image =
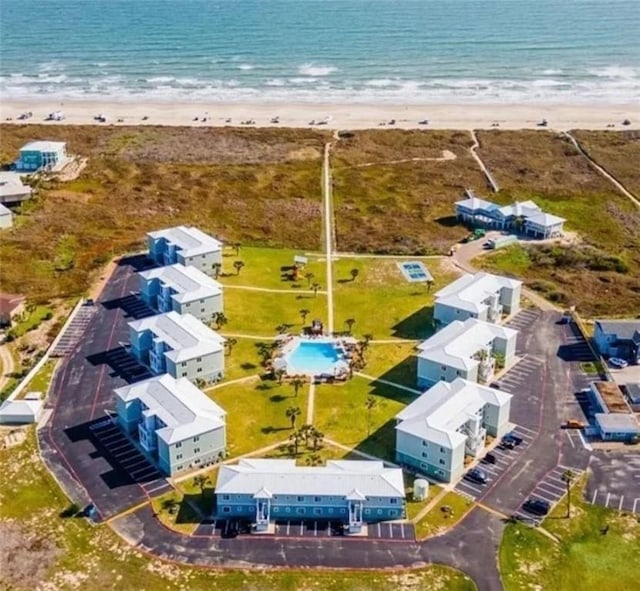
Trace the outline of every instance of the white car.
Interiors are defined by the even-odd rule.
[[[625,360],[620,358],[613,357],[609,359],[609,363],[612,367],[620,369],[625,369],[628,365],[628,364]]]

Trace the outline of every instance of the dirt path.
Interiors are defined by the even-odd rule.
[[[294,289],[263,288],[251,286],[239,285],[235,285],[223,284],[223,289],[236,289],[252,291],[274,293],[285,293],[304,294],[315,295],[314,290]],[[322,290],[318,290],[318,294],[324,294],[327,292]]]
[[[404,159],[385,161],[380,161],[368,162],[350,166],[344,168],[361,168],[365,167],[389,165],[411,162],[438,162],[455,160],[457,158],[456,154],[448,150],[442,150],[442,156],[429,158],[425,157],[417,157]]]
[[[8,374],[11,374],[14,370],[14,360],[11,354],[8,349],[8,345],[4,345],[0,346],[0,391],[5,387],[9,380]]]
[[[499,191],[499,187],[497,183],[480,157],[476,151],[479,147],[479,142],[477,138],[476,134],[474,130],[470,130],[469,132],[473,141],[473,145],[469,149],[471,155],[475,159],[486,178],[493,192],[497,193]]]

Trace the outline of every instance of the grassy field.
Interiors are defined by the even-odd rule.
[[[420,521],[415,524],[416,538],[421,539],[435,535],[451,528],[471,509],[473,504],[470,499],[454,492],[448,492]]]
[[[359,335],[371,334],[376,339],[424,339],[433,332],[432,321],[433,294],[456,277],[452,272],[445,270],[438,259],[425,260],[424,264],[434,277],[434,284],[429,288],[424,284],[407,282],[397,265],[397,260],[349,258],[341,257],[334,263],[334,299],[336,330],[346,330],[344,323],[348,318],[354,318],[353,333]],[[352,279],[351,270],[357,270],[356,278]]]
[[[468,133],[460,131],[432,131],[371,130],[357,132],[353,139],[338,142],[332,152],[333,192],[338,250],[345,251],[407,254],[444,253],[467,232],[452,219],[454,201],[461,198],[463,190],[468,187],[478,190],[484,189],[486,183],[477,165],[468,152],[472,140]],[[454,159],[444,161],[424,160],[392,163],[399,160],[442,158],[444,149],[456,155]]]
[[[34,376],[27,386],[17,398],[22,398],[30,392],[40,392],[46,395],[50,385],[51,379],[57,363],[57,360],[52,360],[50,359],[44,363],[42,367]]]
[[[399,342],[400,343],[374,343],[370,344],[365,354],[366,366],[362,372],[375,378],[379,378],[412,388],[416,388],[417,370],[417,358],[415,354],[415,344]]]
[[[225,381],[229,381],[253,375],[260,375],[263,371],[262,360],[258,352],[257,345],[261,342],[254,339],[235,338],[236,343],[232,346],[230,354],[227,354],[225,358]]]
[[[232,248],[227,248],[223,260],[222,276],[218,280],[226,286],[243,285],[268,289],[292,289],[309,290],[311,283],[317,282],[324,285],[326,274],[326,265],[316,257],[308,257],[308,263],[305,268],[300,270],[300,275],[297,281],[291,280],[291,269],[294,255],[304,255],[304,251],[282,248],[282,249],[242,246],[236,256]],[[233,264],[238,259],[246,264],[237,275]],[[309,273],[314,277],[308,278],[304,276]]]
[[[3,270],[0,286],[3,291],[25,293],[33,299],[46,299],[60,295],[79,295],[87,289],[94,271],[114,255],[142,248],[145,231],[181,223],[194,224],[226,241],[313,249],[319,247],[321,231],[320,198],[320,156],[325,135],[314,131],[280,130],[276,133],[240,129],[148,128],[102,128],[98,134],[93,126],[12,126],[2,126],[2,157],[5,162],[12,160],[21,144],[41,134],[53,140],[67,140],[69,152],[89,157],[89,164],[77,180],[64,184],[53,181],[43,183],[36,201],[25,206],[15,229],[4,232],[0,248]]]
[[[638,164],[640,160],[640,134],[636,131],[597,131],[577,130],[572,132],[574,136],[595,161],[607,170],[621,182],[636,196],[640,195],[640,168]]]
[[[229,456],[237,456],[287,439],[292,431],[289,419],[285,415],[286,409],[292,406],[300,408],[301,412],[296,425],[301,426],[305,421],[307,406],[308,386],[301,388],[296,398],[293,387],[286,382],[280,385],[275,381],[257,379],[252,381],[226,385],[207,391],[208,395],[227,412],[227,446]]]
[[[581,486],[572,496],[572,518],[565,519],[567,508],[566,496],[543,523],[543,527],[559,539],[557,543],[533,529],[519,523],[507,525],[500,549],[500,567],[506,591],[520,591],[550,589],[561,591],[579,588],[584,591],[604,589],[615,591],[624,591],[637,586],[637,559],[640,546],[640,521],[637,517],[586,504],[581,498]]]
[[[386,460],[394,461],[395,438],[394,416],[416,397],[415,395],[396,388],[356,376],[351,380],[342,384],[320,385],[316,387],[315,402],[315,426],[329,438],[358,450]],[[371,424],[368,419],[369,413],[364,403],[370,395],[374,399],[376,405],[371,411]]]
[[[364,591],[370,589],[394,590],[401,589],[440,591],[472,591],[477,588],[470,579],[452,569],[436,566],[408,571],[381,572],[288,570],[284,571],[239,571],[191,568],[151,558],[125,544],[106,526],[92,527],[83,519],[60,516],[67,511],[69,504],[39,460],[32,429],[29,437],[21,446],[0,450],[0,529],[0,539],[6,551],[0,552],[0,587],[8,589],[46,589],[67,590],[96,588],[114,591],[122,589],[177,591],[234,590],[287,591],[320,588],[329,591]]]
[[[517,199],[532,199],[545,210],[567,219],[566,230],[579,233],[579,242],[570,246],[511,248],[477,260],[483,268],[521,276],[529,286],[545,295],[555,292],[558,304],[577,305],[578,310],[587,316],[603,314],[638,314],[640,310],[640,213],[635,205],[615,190],[613,185],[596,172],[566,139],[552,132],[540,131],[485,131],[478,134],[481,144],[480,154],[501,187],[500,193],[491,196],[492,200],[505,204]]]
[[[305,323],[309,324],[313,318],[319,318],[326,322],[327,314],[327,296],[321,293],[315,294],[275,293],[238,289],[226,289],[224,295],[224,312],[229,322],[221,330],[221,334],[244,334],[258,336],[275,336],[279,325],[285,324],[290,325],[292,332],[301,332],[303,327],[300,309],[310,310]]]

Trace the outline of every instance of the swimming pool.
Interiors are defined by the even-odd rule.
[[[342,357],[341,351],[333,342],[311,341],[300,341],[294,349],[285,357],[287,364],[287,373],[292,374],[305,374],[310,375],[329,374],[333,374],[336,364]]]
[[[418,261],[409,261],[407,262],[398,262],[397,264],[405,277],[406,280],[410,282],[424,282],[433,280],[433,278],[422,262]]]

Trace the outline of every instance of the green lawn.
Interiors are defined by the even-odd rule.
[[[69,503],[38,458],[33,429],[29,429],[29,438],[20,446],[0,450],[0,532],[4,542],[11,544],[11,552],[0,556],[0,587],[11,589],[103,589],[107,591],[155,589],[166,591],[243,591],[249,588],[264,591],[292,591],[315,588],[331,591],[363,591],[367,589],[398,589],[401,581],[409,578],[412,582],[411,590],[448,591],[472,591],[477,588],[469,578],[452,569],[436,566],[401,572],[308,570],[266,571],[201,569],[160,561],[128,546],[106,525],[92,527],[83,519],[60,516],[69,507]],[[181,527],[190,528],[183,512]]]
[[[366,366],[362,371],[368,375],[416,389],[417,365],[417,358],[415,354],[415,344],[399,342],[397,343],[371,343],[368,347],[365,354]]]
[[[206,393],[227,412],[227,446],[229,456],[237,456],[287,439],[291,433],[290,422],[285,413],[290,406],[300,407],[301,412],[296,425],[302,425],[306,419],[308,386],[301,388],[296,398],[293,387],[286,382],[280,385],[275,381],[257,379],[248,383],[232,384],[210,390]]]
[[[395,434],[394,425],[394,416],[410,402],[415,399],[415,395],[393,387],[374,382],[356,376],[343,384],[320,385],[316,387],[315,402],[315,425],[327,437],[345,445],[390,461],[394,461]],[[364,405],[369,395],[376,401],[376,406],[371,411],[371,425],[369,431],[368,420],[368,411]]]
[[[506,591],[522,591],[543,589],[587,591],[605,589],[609,591],[625,591],[636,587],[638,579],[638,553],[640,549],[640,520],[636,517],[585,503],[581,498],[582,486],[578,485],[572,495],[572,517],[566,520],[567,500],[566,496],[545,520],[542,526],[561,541],[557,543],[535,530],[520,523],[509,524],[505,530],[500,550],[500,567]]]
[[[8,331],[8,336],[15,339],[20,337],[30,331],[36,329],[43,321],[52,317],[53,312],[48,306],[40,305],[24,311],[14,322],[12,328]]]
[[[407,519],[412,520],[443,490],[441,486],[433,484],[429,484],[429,490],[425,500],[415,500],[413,497],[413,490],[414,482],[417,477],[411,474],[404,473],[404,477],[406,489],[406,515]]]
[[[353,331],[355,335],[373,334],[375,339],[424,339],[433,332],[431,324],[432,316],[433,294],[450,282],[454,278],[453,274],[442,270],[440,263],[437,259],[425,260],[424,264],[434,277],[434,283],[429,290],[425,284],[408,283],[397,265],[397,259],[375,259],[341,258],[334,263],[334,297],[336,330],[346,330],[345,322],[349,317],[354,319]],[[358,270],[357,278],[352,279],[351,270]]]
[[[452,527],[471,509],[473,504],[470,499],[454,492],[449,492],[415,525],[416,537],[420,539],[440,533]]]
[[[276,327],[282,324],[290,324],[292,332],[300,332],[303,327],[300,310],[305,309],[310,311],[306,320],[307,325],[316,317],[326,322],[327,313],[326,296],[322,294],[315,295],[308,294],[273,293],[236,289],[227,289],[225,293],[225,314],[229,321],[221,330],[221,334],[245,334],[259,336],[273,336],[277,334]]]
[[[260,341],[252,339],[235,338],[236,342],[232,347],[230,353],[225,356],[225,382],[252,375],[258,375],[263,372],[262,361],[256,346]]]
[[[22,398],[30,392],[42,392],[44,397],[48,391],[53,373],[57,364],[57,360],[49,360],[44,363],[42,367],[35,375],[28,385],[18,397]]]
[[[225,248],[223,260],[222,275],[218,278],[222,284],[231,286],[236,285],[243,285],[271,289],[309,289],[309,284],[316,282],[323,286],[326,281],[326,270],[324,262],[319,262],[318,257],[308,257],[308,263],[299,273],[298,281],[291,281],[290,274],[294,255],[305,255],[305,250],[282,249],[242,246],[237,256],[232,248]],[[233,265],[234,261],[241,261],[245,264],[238,275]],[[304,278],[307,273],[313,274],[312,278]]]

